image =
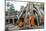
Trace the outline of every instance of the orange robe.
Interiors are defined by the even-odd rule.
[[[31,21],[32,29],[34,27],[35,23],[35,16],[33,16],[35,15],[31,16]]]

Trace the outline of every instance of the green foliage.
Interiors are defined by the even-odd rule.
[[[11,6],[10,5],[9,1],[7,4],[7,7]]]
[[[41,2],[41,3],[38,2],[34,4],[34,6],[38,6],[38,7],[43,9],[44,7],[44,3]]]
[[[11,12],[15,12],[14,5],[12,4],[10,5],[9,1],[7,4],[7,7],[9,7],[8,11]]]

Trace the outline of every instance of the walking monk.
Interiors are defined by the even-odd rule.
[[[35,24],[35,16],[33,15],[29,17],[30,22],[31,26],[31,28],[34,28]]]

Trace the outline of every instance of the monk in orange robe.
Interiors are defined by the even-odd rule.
[[[33,14],[30,18],[31,27],[34,28],[35,24],[35,16]]]

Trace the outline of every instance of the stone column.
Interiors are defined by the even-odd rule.
[[[10,23],[10,19],[8,19],[8,23]]]
[[[14,18],[12,19],[13,21],[13,25],[14,23]]]

